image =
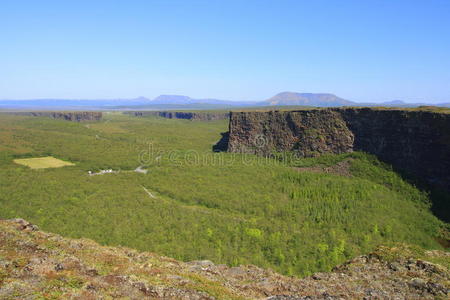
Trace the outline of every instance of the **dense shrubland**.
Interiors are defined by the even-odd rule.
[[[270,267],[285,274],[305,275],[320,270],[327,270],[349,258],[371,250],[379,244],[389,244],[393,242],[407,242],[427,248],[440,248],[434,238],[438,236],[443,225],[430,213],[428,196],[403,180],[386,165],[369,155],[356,153],[307,159],[292,158],[284,161],[225,153],[212,153],[210,149],[227,127],[227,121],[201,122],[163,119],[155,117],[133,118],[117,114],[104,114],[104,121],[98,123],[80,124],[42,118],[0,116],[0,218],[22,217],[38,225],[43,229],[72,237],[88,237],[109,245],[124,245],[186,260],[209,259],[215,262],[233,265],[252,263],[264,267]],[[14,164],[12,160],[19,157],[35,157],[49,155],[76,163],[76,166],[57,169],[33,170]],[[330,166],[345,160],[349,161],[351,177],[298,170],[297,167]],[[99,176],[88,176],[86,171],[110,168],[123,172]],[[144,163],[150,171],[144,175],[129,171]],[[149,196],[143,188],[149,189],[154,197]]]

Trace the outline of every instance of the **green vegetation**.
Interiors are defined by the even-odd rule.
[[[372,156],[361,153],[339,155],[310,159],[263,159],[255,156],[211,152],[211,148],[220,138],[220,133],[227,130],[227,120],[200,122],[153,117],[137,118],[114,113],[106,113],[101,123],[76,123],[50,119],[4,115],[0,119],[0,218],[24,218],[45,230],[71,237],[87,237],[108,245],[121,245],[154,252],[183,260],[209,259],[215,262],[235,265],[252,263],[262,267],[270,267],[284,274],[306,275],[316,271],[326,271],[347,259],[374,249],[377,245],[405,242],[428,248],[441,248],[435,240],[444,225],[430,213],[428,196],[403,180],[387,166]],[[76,163],[73,167],[34,170],[15,164],[13,159],[38,157],[51,156]],[[331,166],[343,160],[349,160],[352,177],[297,170],[293,167]],[[122,172],[89,177],[86,172],[109,168],[125,171],[133,170],[145,162],[149,173]]]

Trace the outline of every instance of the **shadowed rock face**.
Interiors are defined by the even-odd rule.
[[[327,153],[344,153],[354,151],[364,151],[375,155],[380,159],[409,174],[423,179],[430,184],[443,187],[450,192],[450,114],[425,111],[387,110],[364,108],[349,108],[343,109],[335,108],[331,109],[295,111],[247,112],[232,112],[230,118],[228,151],[261,154],[268,154],[273,152],[296,151],[303,157],[316,156]]]
[[[15,112],[10,114],[29,116],[44,117],[49,117],[55,119],[59,119],[78,122],[85,121],[97,121],[102,119],[102,112],[52,112]]]
[[[166,111],[138,111],[134,112],[126,112],[124,113],[139,117],[146,116],[157,116],[165,118],[176,119],[185,119],[203,121],[207,121],[227,119],[229,117],[229,113],[224,113],[202,112],[188,112]]]
[[[363,151],[376,155],[380,159],[392,164],[395,168],[406,171],[412,175],[424,178],[428,183],[444,187],[450,192],[450,114],[418,111],[353,109],[347,109],[340,112],[355,137],[354,150]]]
[[[229,140],[229,132],[225,132],[221,133],[221,137],[222,136],[220,140],[214,145],[213,144],[212,150],[215,152],[219,152],[226,151],[228,146]]]

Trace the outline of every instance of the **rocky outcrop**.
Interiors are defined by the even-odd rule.
[[[233,152],[237,152],[263,154],[269,154],[273,152],[290,151],[294,150],[299,152],[301,156],[305,157],[318,155],[322,153],[340,153],[352,151],[354,142],[354,137],[341,115],[337,112],[330,110],[314,110],[312,111],[280,111],[258,112],[232,112],[230,118],[228,151]]]
[[[375,155],[381,160],[393,165],[397,169],[403,171],[409,175],[420,177],[430,184],[442,187],[450,191],[450,113],[415,110],[380,109],[362,108],[333,108],[296,111],[244,112],[231,112],[229,130],[228,151],[261,154],[268,154],[274,152],[295,151],[302,157],[315,156],[327,153],[344,153],[354,151],[364,151]]]
[[[102,119],[102,112],[53,112],[49,111],[39,112],[14,112],[9,114],[28,116],[41,117],[49,117],[55,119],[59,119],[63,120],[80,122],[83,121],[98,121]]]
[[[0,299],[265,299],[447,299],[449,292],[450,273],[448,267],[450,260],[449,253],[438,251],[425,251],[399,244],[394,248],[381,247],[371,254],[358,257],[336,268],[331,273],[318,273],[303,279],[285,276],[254,266],[231,267],[224,265],[217,265],[207,260],[196,261],[185,263],[151,253],[141,252],[126,248],[103,247],[90,240],[84,239],[67,239],[58,235],[42,232],[35,226],[21,219],[0,220]]]
[[[137,111],[133,112],[124,112],[127,114],[140,117],[145,116],[157,116],[165,118],[174,119],[186,119],[200,121],[205,121],[220,120],[229,118],[229,112],[192,112],[170,111]]]

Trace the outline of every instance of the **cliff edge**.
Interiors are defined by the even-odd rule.
[[[151,116],[157,116],[165,118],[174,119],[185,119],[199,121],[208,121],[221,120],[229,118],[229,112],[195,112],[173,111],[132,111],[130,112],[123,112],[126,114],[138,117]]]
[[[318,273],[303,279],[283,276],[272,271],[252,266],[229,267],[224,265],[216,265],[209,261],[180,262],[170,258],[121,247],[105,247],[86,239],[67,239],[55,234],[42,232],[37,227],[22,219],[0,220],[0,299],[201,299],[347,299],[378,298],[389,299],[447,299],[450,291],[450,253],[438,251],[426,251],[402,245],[393,248],[381,247],[373,253],[358,257],[336,268],[331,273]]]
[[[10,114],[27,116],[42,117],[47,117],[55,119],[59,119],[63,120],[79,122],[86,121],[98,121],[102,119],[102,112],[92,112],[88,111],[80,112],[61,112],[43,111],[41,112],[35,111],[33,112],[12,112],[7,114]]]

